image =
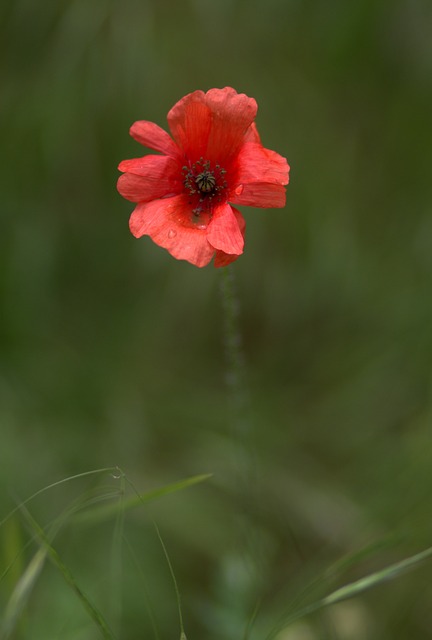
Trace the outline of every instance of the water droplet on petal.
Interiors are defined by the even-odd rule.
[[[174,238],[177,234],[177,232],[175,230],[171,229],[168,232],[168,238]]]
[[[207,226],[206,224],[197,224],[196,227],[197,229],[204,230],[208,227]]]
[[[241,195],[244,189],[244,185],[241,184],[236,187],[234,191],[236,195]]]

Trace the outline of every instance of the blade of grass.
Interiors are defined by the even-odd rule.
[[[19,579],[6,606],[4,616],[1,627],[1,636],[2,640],[7,640],[14,631],[19,620],[21,614],[29,598],[34,585],[42,569],[46,559],[47,553],[45,549],[40,547],[32,558],[24,572]]]
[[[300,609],[305,601],[315,598],[320,599],[324,591],[334,588],[336,580],[340,582],[345,571],[352,568],[361,561],[374,555],[378,551],[390,548],[396,544],[399,538],[394,535],[374,542],[361,549],[348,554],[339,559],[319,574],[307,585],[304,588],[297,590],[296,596],[290,604],[289,610],[294,611]]]
[[[123,600],[122,586],[123,566],[123,557],[122,555],[124,532],[125,511],[122,507],[124,501],[125,489],[125,480],[123,474],[120,479],[120,489],[118,497],[119,507],[114,525],[111,545],[110,562],[110,572],[111,576],[110,597],[111,603],[110,608],[112,625],[118,635],[120,635],[121,627]]]
[[[266,637],[266,640],[271,640],[283,629],[287,627],[295,621],[319,610],[323,608],[354,597],[365,591],[370,589],[386,581],[394,579],[415,568],[432,556],[432,546],[423,551],[401,561],[388,566],[381,570],[374,572],[367,576],[337,589],[327,596],[302,608],[295,612],[283,618],[270,632]]]
[[[25,570],[19,560],[23,557],[24,553],[34,541],[38,541],[38,536],[34,533],[34,529],[32,526],[30,539],[18,549],[15,542],[13,550],[8,548],[7,558],[10,560],[0,577],[0,582],[8,575],[12,576],[14,586],[6,607],[0,629],[0,637],[6,640],[16,630],[16,626],[20,618],[45,561],[47,554],[45,549],[40,548]],[[51,522],[45,528],[47,538],[52,542],[66,522],[78,511],[101,501],[119,496],[119,491],[101,492],[101,488],[91,490],[76,500]],[[3,530],[6,536],[15,521],[13,531],[17,530],[16,520],[9,513],[9,519],[3,520]],[[23,511],[25,505],[32,497],[18,504],[14,513],[19,509]],[[63,481],[42,489],[38,494],[63,482]],[[69,480],[89,474],[81,474],[67,479]],[[120,491],[120,495],[124,494],[124,486]],[[114,579],[113,584],[117,584]]]
[[[58,516],[49,523],[46,527],[52,540],[67,520],[70,520],[72,515],[95,504],[99,504],[102,501],[119,497],[119,490],[114,491],[110,488],[108,492],[102,488],[96,488],[84,494],[74,501]],[[19,549],[15,542],[16,549],[15,554],[11,553],[12,549],[8,549],[7,557],[9,561],[0,576],[0,583],[9,575],[15,574],[15,579],[11,578],[15,585],[21,573],[23,564],[20,560],[26,550],[34,540],[34,535],[26,543],[21,545]],[[14,522],[13,515],[21,506],[26,504],[29,500],[24,500],[15,508],[3,522],[3,529],[7,538],[10,524]]]
[[[174,586],[176,597],[178,611],[180,631],[180,640],[187,640],[184,628],[183,618],[181,604],[181,598],[176,577],[173,568],[166,546],[163,540],[156,522],[152,520],[157,536],[162,548]],[[178,486],[181,488],[195,484],[211,477],[211,474],[204,474],[206,475],[195,476],[179,483],[175,483],[175,485],[168,485],[165,489],[169,487]],[[125,477],[126,480],[136,495],[136,499],[142,504],[144,504],[143,496],[139,494],[136,488],[130,480]]]
[[[429,548],[412,556],[378,571],[338,589],[322,600],[325,607],[355,596],[362,592],[367,590],[385,581],[392,580],[409,571],[415,568],[426,560],[432,556],[432,547]]]
[[[20,510],[22,506],[26,505],[38,496],[49,490],[68,482],[92,475],[107,473],[111,473],[115,477],[114,473],[118,473],[118,467],[110,467],[108,468],[104,468],[88,471],[65,478],[40,489],[23,501],[7,514],[0,522],[0,527],[16,513]]]
[[[243,640],[249,640],[252,629],[260,608],[261,604],[260,600],[257,600],[251,615],[247,622],[243,636]]]
[[[148,492],[140,495],[128,479],[128,484],[133,488],[135,495],[127,500],[123,500],[125,475],[118,467],[110,467],[91,471],[69,477],[51,484],[39,490],[20,503],[0,522],[0,526],[6,523],[18,510],[23,514],[33,533],[33,538],[42,546],[20,580],[9,604],[5,628],[13,629],[26,602],[43,565],[41,558],[49,557],[52,563],[56,566],[99,628],[105,638],[114,639],[113,634],[101,614],[92,604],[78,586],[71,572],[62,561],[52,545],[52,541],[66,520],[89,522],[99,522],[111,517],[117,517],[117,522],[121,532],[117,531],[116,540],[122,536],[122,526],[125,510],[137,507],[156,499],[194,485],[208,479],[212,474],[202,474],[185,479]],[[49,536],[36,522],[25,507],[29,502],[46,491],[73,480],[100,473],[110,473],[114,479],[121,479],[122,485],[120,491],[105,493],[95,496],[91,491],[84,502],[81,497],[49,525]],[[164,553],[174,584],[179,612],[181,639],[186,640],[183,624],[179,592],[175,576],[165,547],[156,524],[153,523]],[[89,507],[102,500],[120,497],[122,499],[115,504],[103,505],[89,511]],[[41,563],[39,571],[35,570],[37,562]],[[10,566],[5,572],[9,572]]]
[[[101,613],[90,601],[78,585],[72,573],[66,565],[64,564],[59,555],[50,542],[44,531],[38,524],[25,507],[21,504],[21,510],[29,526],[34,533],[36,538],[50,560],[62,575],[65,581],[76,595],[85,609],[86,610],[101,633],[105,640],[115,640],[115,637]]]
[[[178,611],[180,628],[180,640],[187,640],[184,628],[183,618],[181,604],[181,598],[180,593],[174,571],[165,545],[162,538],[158,527],[155,521],[153,521],[153,524],[164,554],[171,576],[173,583],[175,591]]]
[[[24,569],[24,563],[21,552],[23,544],[21,527],[17,517],[10,519],[4,526],[0,534],[2,564],[6,567],[0,577],[0,583],[7,574],[9,585],[11,590],[18,581]]]
[[[125,511],[131,509],[136,508],[154,500],[202,482],[210,478],[212,474],[201,474],[152,490],[143,494],[139,494],[134,487],[135,495],[129,498],[113,504],[105,505],[92,509],[91,511],[78,514],[74,517],[74,522],[93,523],[97,523],[115,516],[118,514],[119,510]],[[129,480],[126,481],[132,486]]]
[[[143,598],[144,602],[150,621],[155,640],[160,640],[157,624],[153,609],[151,603],[146,584],[146,580],[144,572],[133,548],[129,540],[124,536],[123,539],[127,546],[129,553],[140,573],[143,583],[142,587],[143,591]]]

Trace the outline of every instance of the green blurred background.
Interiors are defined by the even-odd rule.
[[[286,608],[309,601],[305,586],[320,575],[320,595],[330,592],[323,572],[334,562],[371,544],[384,547],[338,574],[332,588],[432,545],[431,385],[432,337],[432,38],[432,4],[426,0],[122,0],[57,1],[3,0],[0,9],[1,208],[0,517],[36,490],[73,474],[118,464],[141,492],[199,473],[213,473],[210,481],[126,515],[124,530],[135,556],[118,543],[112,556],[115,522],[81,530],[68,525],[54,544],[78,580],[123,640],[154,637],[144,604],[147,591],[162,639],[179,637],[174,587],[148,515],[157,519],[179,583],[188,640],[239,639],[259,597],[261,605],[253,637],[262,638]],[[258,99],[258,125],[264,144],[287,157],[292,169],[285,210],[246,209],[247,251],[234,266],[244,350],[248,432],[241,444],[235,440],[236,419],[227,388],[219,271],[178,262],[146,238],[135,240],[127,229],[132,206],[116,193],[117,162],[146,153],[127,133],[134,120],[149,119],[166,128],[166,114],[174,103],[189,91],[229,85]],[[283,631],[278,640],[392,640],[432,637],[432,567],[428,566]],[[99,633],[55,568],[44,568],[15,637],[19,640],[98,639]],[[43,526],[96,483],[89,479],[55,488],[30,505],[33,514]],[[29,536],[21,518],[0,528],[3,563]],[[13,573],[0,583],[0,611],[13,587]],[[31,557],[30,547],[19,558],[22,568]]]

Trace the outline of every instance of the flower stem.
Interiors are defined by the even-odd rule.
[[[247,387],[245,359],[240,324],[240,306],[235,285],[235,280],[232,267],[221,269],[220,289],[223,314],[223,341],[226,359],[226,382],[229,394],[229,421],[233,462],[233,471],[232,475],[233,491],[236,497],[234,519],[237,551],[235,552],[243,567],[236,589],[235,599],[239,605],[243,601],[243,615],[249,615],[260,589],[260,572],[261,556],[259,535],[254,526],[253,517],[259,503],[258,467],[254,440],[253,419],[249,392]]]
[[[233,434],[236,440],[241,440],[250,433],[250,423],[247,417],[249,401],[245,380],[245,362],[240,325],[240,305],[235,286],[234,277],[232,267],[220,269],[221,277],[220,286],[222,306],[224,316],[223,321],[223,341],[225,352],[227,370],[226,371],[226,383],[229,391],[231,408]]]

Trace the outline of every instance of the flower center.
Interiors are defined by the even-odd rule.
[[[210,204],[212,199],[217,195],[220,200],[221,192],[228,186],[225,177],[226,171],[217,164],[213,168],[209,160],[205,160],[201,157],[198,161],[189,166],[183,166],[182,170],[184,177],[184,181],[185,190],[192,196],[198,196],[200,204],[206,202],[207,206]]]
[[[195,178],[195,182],[197,186],[199,191],[203,193],[208,193],[212,192],[215,188],[216,184],[216,179],[213,171],[205,170],[198,174]]]
[[[212,217],[214,200],[221,202],[223,192],[228,185],[225,179],[226,170],[221,168],[219,164],[212,166],[210,162],[201,157],[199,160],[188,166],[183,166],[182,171],[184,178],[183,182],[185,189],[189,196],[189,203],[191,206],[191,214],[190,221],[194,226],[205,229]]]

